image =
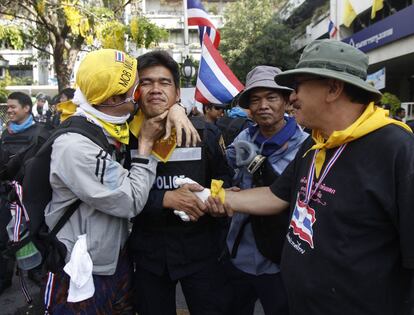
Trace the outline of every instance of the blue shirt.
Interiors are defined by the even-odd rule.
[[[237,255],[232,261],[233,265],[242,271],[253,275],[272,274],[279,272],[279,266],[263,256],[257,248],[252,230],[251,223],[247,223],[245,228],[238,248]],[[272,153],[267,158],[276,173],[281,174],[288,165],[294,158],[299,148],[308,135],[296,123],[296,128],[294,133],[283,146]],[[253,142],[249,129],[245,129],[236,137],[234,141],[227,149],[226,153],[228,162],[231,167],[237,171],[235,176],[240,183],[240,189],[247,189],[253,187],[253,180],[252,176],[245,167],[239,168],[236,164],[236,153],[234,145],[237,141],[243,140]],[[249,216],[248,214],[238,213],[234,213],[232,219],[226,242],[229,250],[231,252],[236,238],[243,223]]]

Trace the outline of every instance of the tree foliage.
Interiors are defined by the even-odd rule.
[[[161,29],[143,17],[136,16],[127,24],[123,23],[125,6],[129,4],[136,4],[137,0],[91,0],[87,1],[75,0],[0,0],[0,12],[2,19],[0,26],[0,43],[4,46],[19,49],[32,46],[40,52],[38,58],[46,58],[51,55],[53,56],[54,66],[58,81],[59,89],[69,86],[70,77],[79,51],[101,48],[113,48],[125,51],[125,38],[139,47],[148,47],[155,44],[168,35],[166,31]]]
[[[273,0],[238,0],[228,6],[225,12],[225,25],[221,31],[221,38],[220,51],[232,70],[239,78],[243,80],[248,72],[254,67],[258,65],[273,65],[283,69],[291,68],[295,65],[298,56],[291,48],[290,43],[291,35],[291,30],[277,19],[276,13],[283,1]]]
[[[384,92],[380,101],[380,104],[384,105],[388,105],[390,106],[390,110],[393,115],[395,115],[395,111],[401,106],[401,102],[397,96],[391,93],[387,92]]]

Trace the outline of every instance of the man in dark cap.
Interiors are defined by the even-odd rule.
[[[312,136],[307,139],[292,162],[281,176],[270,186],[237,192],[227,191],[224,206],[217,200],[212,198],[208,200],[210,211],[217,213],[237,211],[263,215],[278,213],[289,209],[291,217],[281,261],[281,270],[288,295],[290,314],[413,314],[413,284],[414,252],[412,228],[414,196],[412,189],[414,182],[414,138],[408,126],[387,116],[387,111],[374,105],[382,93],[366,82],[368,58],[363,52],[345,43],[333,40],[317,40],[306,47],[295,69],[276,75],[275,83],[294,88],[290,98],[295,110],[298,123],[312,130]]]
[[[226,108],[226,104],[221,104],[210,103],[206,104],[203,104],[203,111],[205,120],[210,123],[215,124],[219,118],[223,117],[225,108]]]

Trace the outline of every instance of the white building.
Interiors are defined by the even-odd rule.
[[[184,23],[183,0],[142,0],[140,9],[143,15],[147,17],[152,22],[158,26],[165,28],[169,33],[169,39],[160,43],[160,47],[170,50],[175,60],[180,63],[186,58],[185,54],[184,35]],[[224,23],[223,16],[223,11],[227,3],[236,1],[234,0],[202,0],[203,5],[213,21],[218,28],[222,27]],[[199,60],[201,51],[200,42],[198,34],[198,28],[194,26],[189,26],[189,54],[194,60]]]

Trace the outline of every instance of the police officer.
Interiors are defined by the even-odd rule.
[[[174,148],[174,143],[171,138],[154,145],[153,152],[162,159],[169,157],[168,162],[158,164],[156,180],[146,205],[142,212],[134,220],[133,229],[130,238],[130,248],[135,265],[134,282],[134,299],[137,312],[141,315],[163,315],[176,313],[175,297],[176,283],[180,282],[191,314],[222,314],[220,303],[223,274],[217,259],[223,243],[225,224],[222,218],[214,218],[209,215],[204,215],[196,222],[184,222],[174,214],[173,209],[183,210],[198,217],[206,207],[193,193],[199,186],[193,185],[176,186],[174,179],[178,177],[188,177],[206,187],[210,187],[211,179],[221,179],[229,184],[232,173],[225,160],[223,147],[219,144],[221,136],[217,128],[201,119],[196,119],[193,123],[203,140],[199,146],[190,148],[182,147]],[[138,57],[138,70],[140,74],[141,99],[140,105],[145,115],[150,117],[162,113],[180,99],[178,64],[165,52],[155,51]]]
[[[14,180],[21,182],[23,177],[22,170],[22,166],[25,160],[36,152],[49,136],[49,132],[43,127],[35,123],[31,113],[32,107],[32,103],[31,99],[27,94],[20,92],[15,92],[8,95],[7,106],[7,113],[9,120],[8,126],[1,135],[0,152],[0,179],[2,183],[2,190],[0,214],[0,250],[5,249],[8,239],[5,227],[11,218],[6,192],[7,190],[7,181]],[[13,261],[4,259],[0,256],[0,294],[10,285],[13,273]],[[40,281],[39,269],[29,272],[29,277],[36,282]]]
[[[209,103],[205,104],[203,104],[203,110],[204,116],[206,121],[212,123],[212,124],[216,124],[217,120],[222,117],[224,116],[224,111],[227,106],[227,104]]]

